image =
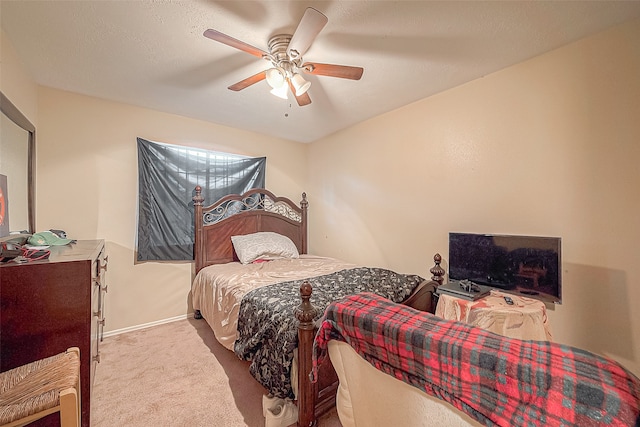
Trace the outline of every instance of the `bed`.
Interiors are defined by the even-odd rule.
[[[205,208],[201,188],[196,186],[194,198],[195,272],[191,295],[196,317],[205,319],[221,344],[243,359],[251,361],[250,372],[273,395],[297,399],[298,425],[305,426],[315,425],[316,417],[334,407],[338,380],[329,360],[320,370],[318,382],[310,382],[313,340],[316,330],[316,323],[329,303],[348,294],[366,291],[374,282],[378,293],[396,302],[402,302],[418,309],[434,312],[434,291],[441,282],[444,272],[440,266],[440,255],[435,255],[432,280],[426,280],[416,275],[405,275],[388,270],[359,266],[337,260],[309,255],[307,237],[307,201],[304,192],[299,206],[286,197],[278,197],[266,189],[253,189],[241,195],[228,195]],[[277,345],[278,351],[266,352],[264,342]],[[245,314],[260,313],[258,318],[246,318]],[[262,247],[266,237],[269,245],[266,251]],[[280,358],[276,362],[268,357]]]
[[[318,363],[328,357],[332,361],[340,380],[337,401],[338,414],[343,427],[374,425],[431,426],[596,426],[640,426],[640,379],[616,362],[584,350],[546,341],[526,341],[505,337],[465,323],[447,320],[394,303],[373,294],[361,293],[332,303],[327,309],[314,344],[314,374]]]

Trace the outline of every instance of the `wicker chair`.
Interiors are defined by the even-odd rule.
[[[73,347],[62,353],[24,365],[0,374],[0,427],[12,427],[23,426],[52,413],[60,412],[60,427],[79,427],[81,410],[80,399],[80,356],[78,347]]]

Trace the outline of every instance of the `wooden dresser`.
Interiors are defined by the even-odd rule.
[[[90,427],[91,392],[96,364],[100,359],[99,346],[105,319],[103,311],[105,293],[107,289],[105,278],[107,259],[104,240],[85,240],[67,245],[50,247],[51,257],[47,260],[18,264],[12,262],[0,264],[0,371],[5,371],[30,362],[62,352],[70,347],[76,346],[80,348],[81,362],[81,385],[82,427]],[[59,425],[58,414],[53,414],[31,425],[52,426]]]

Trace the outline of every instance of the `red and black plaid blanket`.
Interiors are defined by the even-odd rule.
[[[640,426],[640,380],[616,362],[580,349],[550,342],[521,340],[508,338],[459,322],[449,321],[390,301],[370,293],[360,293],[329,304],[314,343],[314,375],[325,357],[328,341],[334,339],[347,342],[365,359],[376,368],[451,404],[487,426]]]

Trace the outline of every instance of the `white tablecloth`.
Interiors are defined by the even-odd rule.
[[[526,340],[551,341],[552,335],[547,316],[545,304],[538,300],[505,293],[493,289],[490,294],[475,301],[466,300],[447,294],[440,294],[435,314],[445,319],[461,321],[508,337]],[[514,305],[508,305],[503,297],[508,295],[513,301]]]

